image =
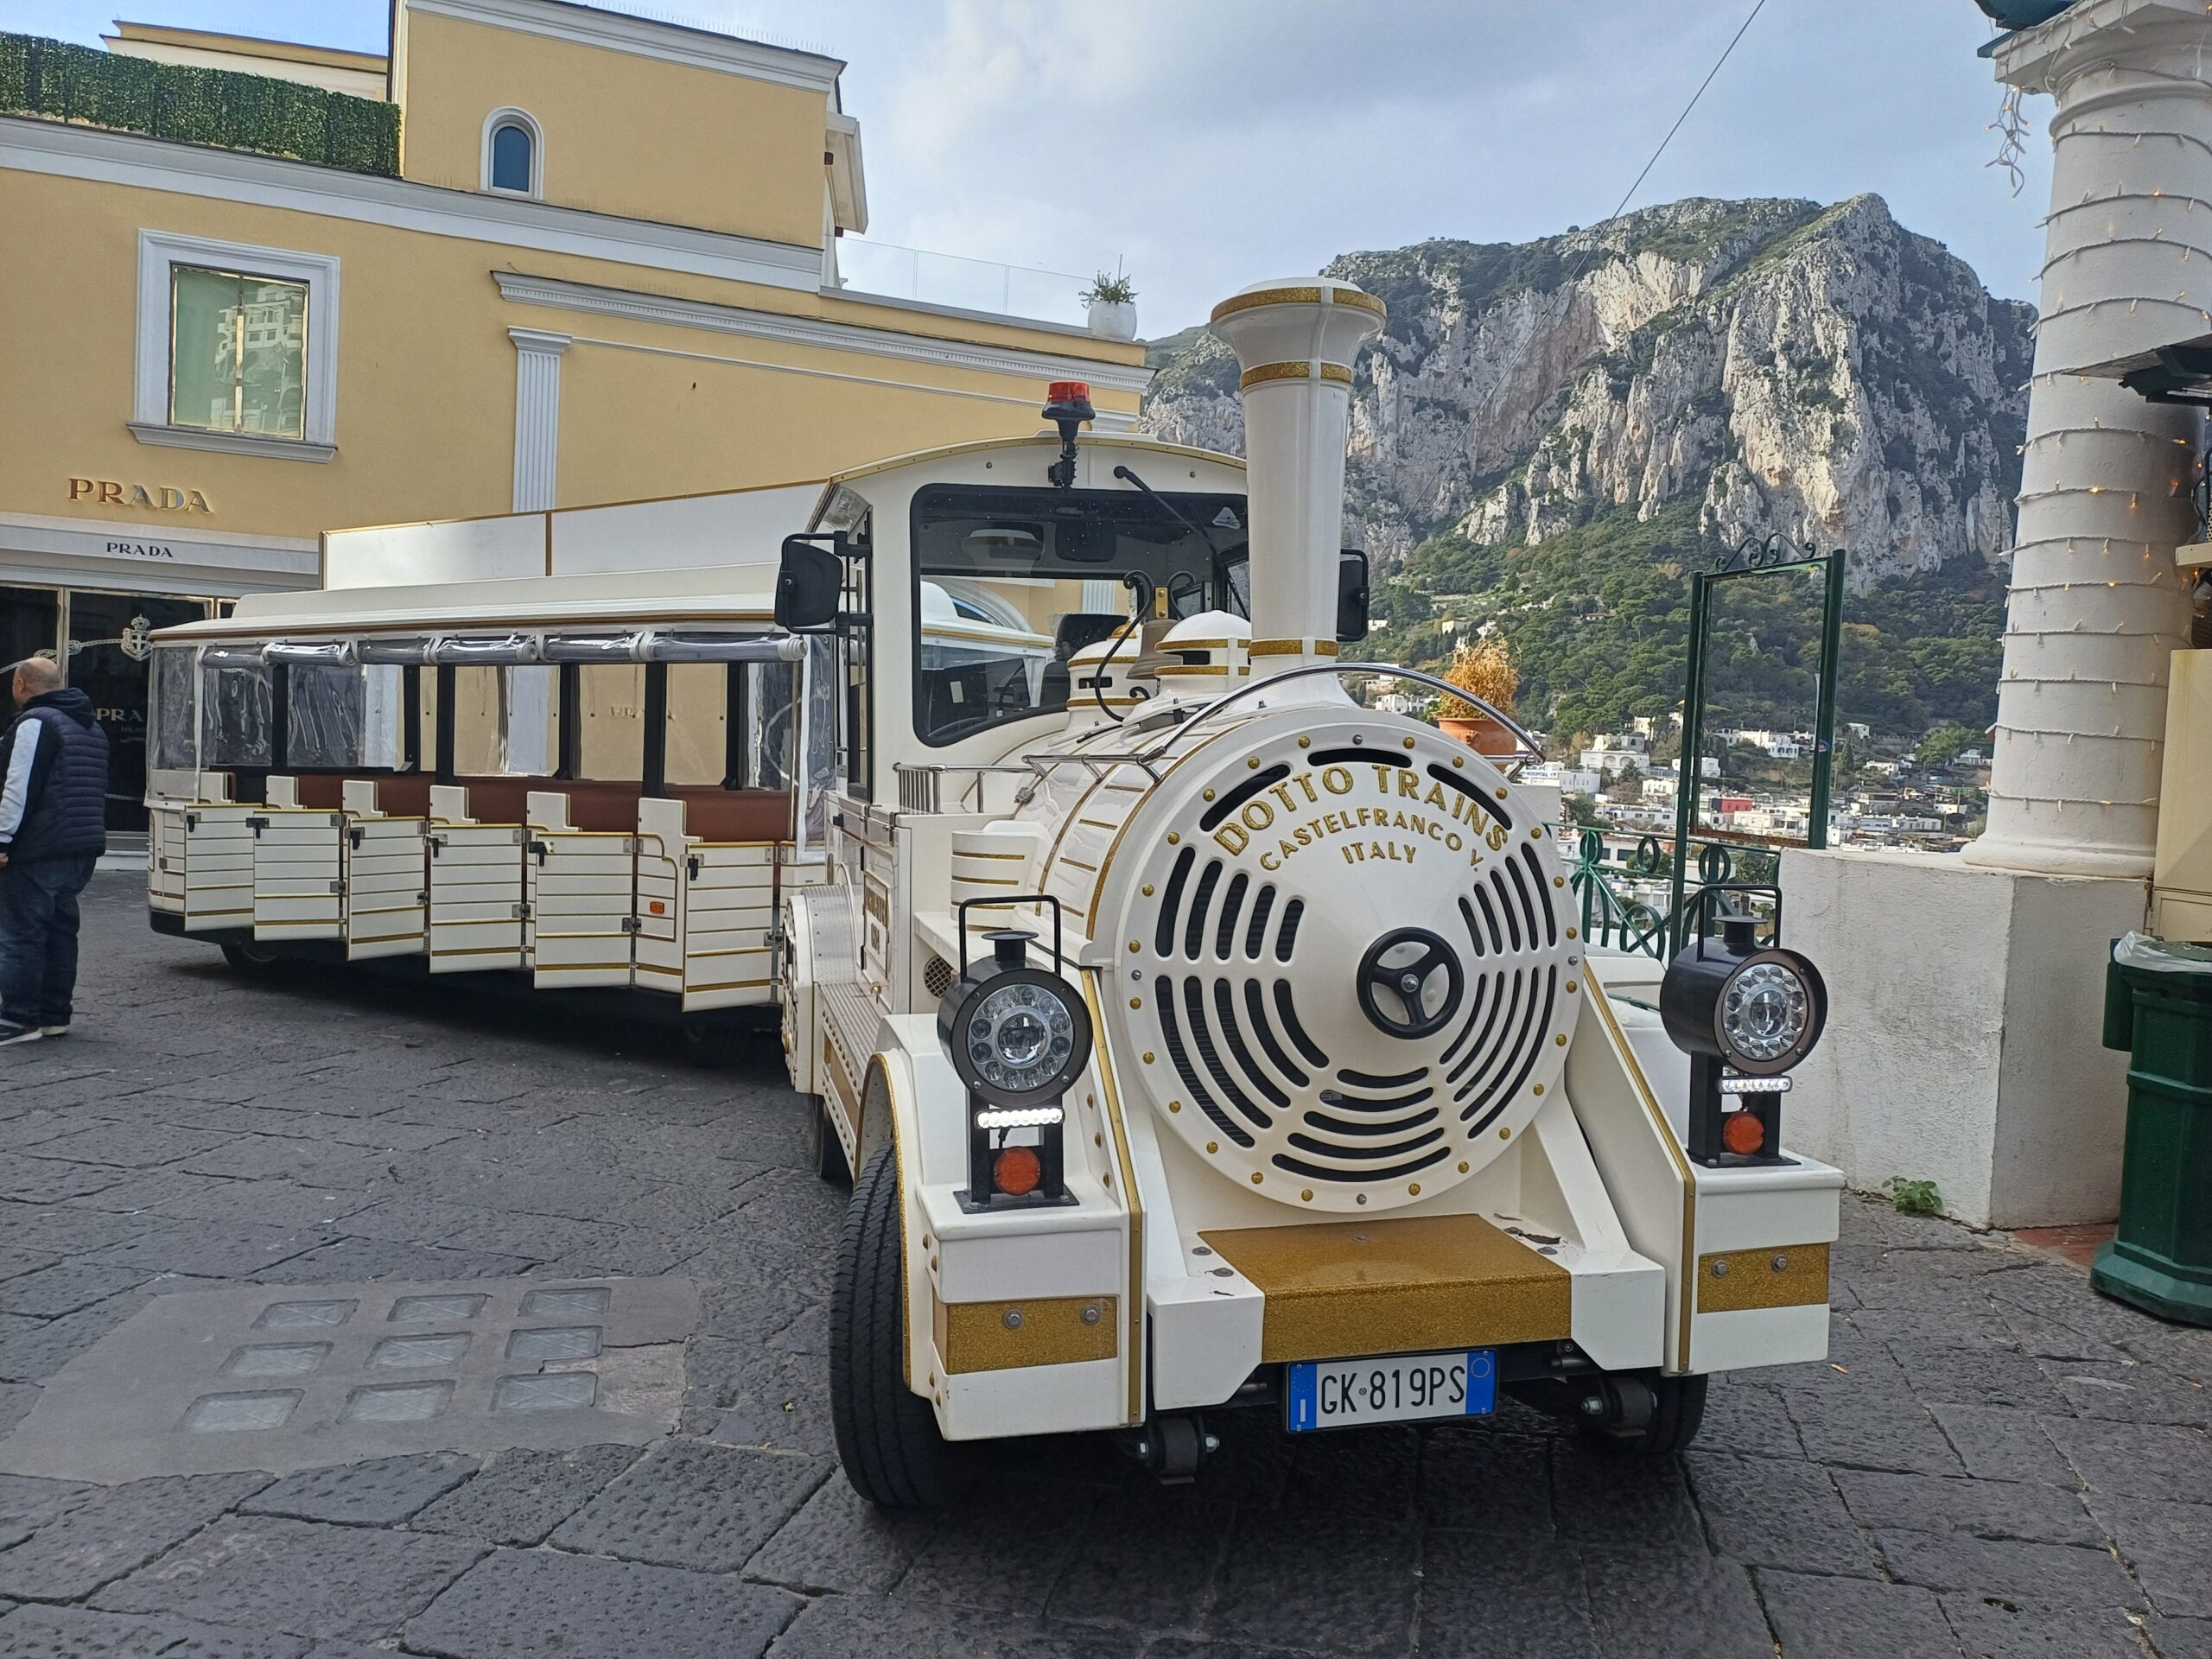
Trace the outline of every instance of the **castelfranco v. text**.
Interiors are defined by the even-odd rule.
[[[1295,772],[1271,785],[1243,804],[1233,820],[1214,829],[1213,838],[1233,857],[1257,845],[1261,868],[1273,873],[1300,851],[1333,842],[1348,864],[1376,858],[1411,863],[1423,846],[1433,842],[1452,855],[1468,850],[1470,865],[1480,864],[1484,848],[1502,849],[1508,839],[1506,829],[1494,820],[1484,824],[1481,809],[1468,793],[1426,780],[1407,766],[1360,763]],[[1382,804],[1352,804],[1348,798],[1358,789],[1360,772],[1373,773],[1373,792]]]

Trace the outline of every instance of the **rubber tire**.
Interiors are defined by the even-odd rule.
[[[854,1179],[841,1141],[830,1120],[827,1101],[820,1096],[813,1096],[809,1115],[807,1144],[810,1163],[818,1177],[831,1186],[850,1190]]]
[[[264,980],[275,977],[283,966],[283,960],[278,954],[257,946],[237,943],[224,943],[219,948],[226,963],[233,971],[248,979]]]
[[[931,1405],[908,1389],[903,1376],[905,1281],[899,1218],[899,1180],[892,1149],[886,1147],[868,1160],[853,1193],[841,1237],[830,1310],[830,1403],[837,1452],[848,1480],[862,1499],[885,1509],[910,1510],[942,1508],[957,1494],[956,1452],[939,1433]]]
[[[1647,1377],[1656,1395],[1653,1420],[1640,1432],[1624,1435],[1585,1426],[1585,1437],[1614,1455],[1641,1459],[1670,1458],[1689,1448],[1700,1429],[1707,1400],[1708,1379],[1705,1375]]]
[[[743,1033],[728,1027],[688,1020],[677,1026],[677,1054],[685,1065],[702,1070],[719,1070],[735,1064],[743,1051]]]

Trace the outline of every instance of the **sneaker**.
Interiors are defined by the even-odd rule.
[[[72,1028],[68,1023],[43,1025],[38,1027],[41,1035],[47,1038],[58,1038],[67,1036]]]
[[[0,1020],[0,1047],[40,1040],[46,1033],[39,1027]]]

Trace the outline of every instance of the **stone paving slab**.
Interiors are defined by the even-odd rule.
[[[26,1467],[50,1420],[86,1408],[82,1361],[167,1305],[390,1299],[415,1289],[489,1296],[667,1275],[690,1281],[696,1301],[668,1342],[536,1364],[597,1367],[602,1389],[634,1389],[653,1429],[533,1448],[369,1443],[261,1472],[75,1481],[0,1472],[0,1655],[8,1659],[344,1659],[622,1655],[791,1659],[1342,1659],[1379,1653],[1490,1659],[2212,1659],[2212,1337],[2095,1297],[2078,1268],[1944,1223],[1846,1198],[1828,1362],[1717,1382],[1700,1442],[1683,1461],[1647,1467],[1592,1455],[1559,1425],[1508,1402],[1492,1422],[1289,1440],[1263,1414],[1216,1418],[1224,1446],[1192,1488],[1160,1489],[1093,1440],[996,1446],[964,1501],[940,1516],[883,1516],[858,1502],[829,1456],[824,1318],[841,1201],[807,1175],[804,1126],[771,1038],[723,1072],[681,1069],[658,1033],[479,999],[463,979],[416,991],[311,970],[273,987],[236,981],[207,947],[149,934],[137,885],[104,873],[86,895],[86,1014],[69,1039],[0,1054],[0,1470]],[[683,1342],[681,1377],[625,1375],[629,1357]]]
[[[671,1427],[680,1400],[682,1344],[697,1322],[696,1293],[688,1280],[668,1278],[556,1282],[490,1280],[250,1287],[207,1294],[159,1296],[60,1370],[17,1430],[0,1442],[0,1471],[103,1482],[240,1468],[279,1473],[410,1452],[648,1443]]]

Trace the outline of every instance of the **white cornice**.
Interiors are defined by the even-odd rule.
[[[820,249],[590,213],[512,196],[463,191],[306,163],[29,118],[0,117],[0,167],[309,213],[427,233],[808,292],[818,289],[823,265]]]
[[[222,432],[161,423],[134,421],[127,424],[138,442],[144,444],[324,464],[336,458],[335,444],[272,437],[256,434]]]
[[[845,66],[841,60],[816,54],[745,40],[687,26],[611,12],[563,0],[404,0],[410,11],[524,32],[574,43],[829,92]]]
[[[893,331],[857,324],[618,289],[505,270],[493,272],[504,298],[518,303],[647,321],[699,330],[1019,377],[1028,380],[1083,379],[1103,390],[1141,393],[1152,377],[1148,369],[1068,355]],[[1023,326],[1014,320],[1004,319],[1003,326]]]

